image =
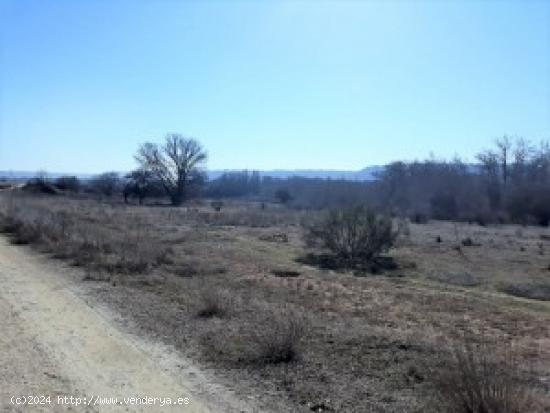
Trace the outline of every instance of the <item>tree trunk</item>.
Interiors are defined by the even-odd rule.
[[[171,195],[171,197],[172,205],[176,206],[180,206],[186,199],[186,187],[187,183],[185,177],[185,176],[181,177],[180,177],[174,189],[174,191]]]
[[[173,206],[180,206],[183,204],[184,198],[182,193],[178,192],[171,195],[171,202]]]

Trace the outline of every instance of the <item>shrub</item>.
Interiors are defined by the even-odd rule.
[[[548,226],[550,222],[550,197],[547,187],[539,185],[531,185],[521,188],[516,188],[508,197],[506,208],[513,222],[521,224],[536,224],[542,226]]]
[[[78,192],[78,191],[80,187],[80,183],[79,179],[75,176],[61,176],[55,180],[54,184],[58,189],[66,191],[74,192]]]
[[[300,276],[301,273],[297,271],[293,270],[279,269],[270,270],[272,274],[278,277],[287,278],[292,277],[296,277]]]
[[[482,245],[476,242],[470,237],[465,237],[461,242],[462,245],[466,247],[470,247],[479,246]]]
[[[270,317],[263,326],[259,327],[253,335],[252,339],[255,352],[255,361],[268,364],[288,363],[296,360],[299,355],[299,345],[305,333],[305,325],[303,319],[296,313],[288,309],[281,309],[276,311],[271,312]]]
[[[292,196],[286,188],[281,188],[275,191],[275,197],[280,203],[285,204],[292,200]]]
[[[413,223],[418,224],[427,224],[428,222],[428,216],[424,213],[420,212],[416,212],[411,215],[410,219]]]
[[[109,197],[115,194],[120,188],[121,181],[118,173],[114,172],[107,172],[96,176],[90,181],[89,185],[93,192]]]
[[[275,232],[277,233],[268,234],[260,236],[259,239],[263,241],[281,243],[287,243],[289,242],[289,238],[287,234],[283,232]]]
[[[475,215],[471,218],[471,222],[472,221],[483,227],[487,226],[489,223],[496,222],[498,221],[498,217],[494,214],[490,214],[489,212],[485,212],[481,211],[474,214]]]
[[[543,226],[549,226],[550,222],[550,196],[547,191],[541,190],[541,193],[537,194],[537,195],[533,201],[531,208],[531,213],[535,219],[538,225]]]
[[[441,220],[452,220],[457,217],[458,209],[456,199],[454,194],[445,192],[437,193],[430,199],[431,210],[433,218]]]
[[[509,284],[502,287],[502,291],[510,295],[518,297],[531,299],[545,301],[550,301],[550,285],[546,284],[537,284],[518,283],[514,284]]]
[[[463,344],[454,346],[447,350],[443,358],[443,365],[437,370],[430,372],[439,403],[444,404],[444,409],[439,406],[440,410],[453,413],[513,413],[536,412],[536,406],[533,396],[522,381],[518,358],[511,348],[500,349],[484,344],[477,345],[470,341],[466,340]]]
[[[37,194],[54,195],[58,195],[60,192],[56,187],[49,182],[42,179],[32,179],[25,184],[22,188],[25,192]]]
[[[225,204],[221,201],[217,200],[218,201],[212,201],[211,204],[210,204],[213,209],[218,212],[221,211],[221,210],[224,205]]]
[[[197,312],[197,316],[203,318],[210,318],[214,317],[223,318],[229,313],[231,301],[228,292],[220,289],[203,287],[199,293],[200,306]]]
[[[23,225],[19,227],[17,231],[13,233],[12,240],[13,244],[20,245],[31,244],[39,242],[43,236],[44,228],[37,222],[31,225]]]
[[[10,199],[10,203],[0,205],[0,230],[10,233],[12,242],[19,244],[34,244],[43,251],[52,253],[56,258],[72,259],[74,264],[99,270],[124,274],[142,273],[170,261],[170,249],[154,240],[147,227],[140,224],[135,230],[121,231],[107,227],[107,217],[93,214],[92,219],[101,225],[91,225],[79,219],[78,211],[67,209],[64,202],[56,202],[17,196]]]
[[[319,222],[308,227],[306,235],[307,241],[312,245],[319,243],[333,253],[339,258],[351,263],[358,262],[369,262],[393,246],[397,236],[397,232],[393,230],[392,222],[390,218],[376,215],[374,212],[363,206],[358,206],[346,210],[332,211]]]

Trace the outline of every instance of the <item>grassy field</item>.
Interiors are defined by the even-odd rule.
[[[448,349],[468,338],[469,343],[485,343],[493,349],[513,349],[525,382],[540,403],[550,409],[550,229],[507,225],[482,227],[476,224],[441,222],[405,225],[394,249],[389,252],[398,268],[375,275],[329,270],[302,263],[308,251],[304,243],[301,222],[320,212],[290,210],[277,205],[227,201],[218,213],[206,201],[179,208],[164,206],[138,206],[56,197],[19,196],[4,192],[0,200],[1,225],[17,244],[32,244],[41,251],[82,268],[83,281],[88,282],[98,296],[137,326],[142,332],[171,345],[206,367],[215,369],[242,397],[254,397],[275,411],[415,412],[441,411],[435,390],[437,371],[446,368]]]

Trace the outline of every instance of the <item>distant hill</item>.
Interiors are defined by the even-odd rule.
[[[367,181],[376,179],[376,173],[383,171],[384,166],[370,166],[358,171],[334,170],[306,170],[259,170],[261,176],[271,177],[284,179],[290,177],[319,178],[324,179],[339,179],[359,181]],[[37,176],[37,171],[0,171],[0,179],[7,179],[11,181],[25,181]],[[89,179],[95,175],[91,174],[65,173],[55,172],[47,172],[48,177],[54,179],[64,175],[74,175],[81,179]],[[216,179],[224,173],[229,172],[235,172],[239,170],[208,170],[207,175],[210,180]],[[125,172],[121,172],[123,175]]]
[[[376,179],[376,173],[380,172],[385,167],[381,166],[370,166],[358,171],[336,170],[307,169],[301,170],[260,170],[259,172],[261,176],[271,177],[283,179],[291,177],[316,178],[327,179],[337,179],[366,181]],[[212,170],[207,172],[210,179],[215,179],[224,173],[229,172],[237,172],[237,170]]]

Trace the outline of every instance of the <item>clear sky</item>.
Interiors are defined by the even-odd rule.
[[[550,1],[357,1],[353,2],[289,1],[216,1],[0,0],[0,169],[65,171],[88,173],[133,168],[136,146],[147,140],[161,140],[166,132],[178,132],[199,139],[209,152],[209,169],[244,168],[268,169],[285,168],[356,169],[393,160],[423,158],[431,152],[444,158],[459,154],[467,160],[502,134],[520,135],[535,140],[550,139]]]

